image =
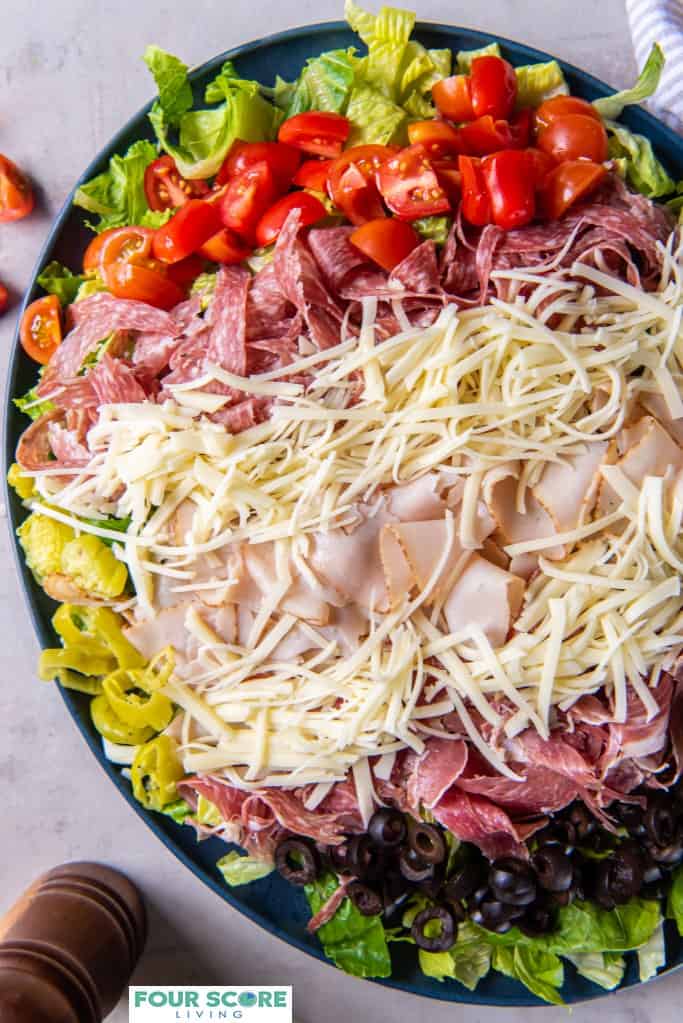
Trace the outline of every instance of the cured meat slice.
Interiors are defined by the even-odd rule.
[[[358,269],[369,265],[367,257],[351,244],[349,239],[354,230],[353,227],[340,226],[332,228],[313,228],[308,235],[308,243],[315,259],[327,282],[336,293],[340,292],[350,275]]]
[[[89,373],[87,378],[90,382],[100,404],[127,403],[135,403],[145,401],[147,394],[136,378],[132,369],[119,360],[113,359],[106,351],[97,364]]]
[[[488,799],[477,795],[471,795],[453,786],[432,809],[432,813],[436,820],[455,835],[459,840],[475,843],[490,860],[505,856],[515,856],[526,858],[528,854],[522,842],[525,836],[524,829],[517,830],[507,813]]]
[[[246,330],[247,299],[251,274],[245,268],[236,266],[224,266],[218,271],[215,291],[208,313],[208,317],[211,327],[207,342],[205,355],[206,363],[216,365],[239,376],[244,376],[247,368]]]
[[[419,245],[400,262],[391,272],[389,281],[398,283],[408,292],[416,294],[425,294],[441,291],[439,270],[437,262],[435,243],[431,240],[426,240]]]

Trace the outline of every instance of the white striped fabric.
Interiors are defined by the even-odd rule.
[[[638,67],[642,68],[652,45],[656,40],[662,46],[666,59],[666,63],[660,84],[655,95],[648,105],[654,112],[678,131],[683,131],[683,0],[626,0],[626,6]]]

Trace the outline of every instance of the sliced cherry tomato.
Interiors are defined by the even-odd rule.
[[[383,217],[369,222],[357,228],[350,236],[350,240],[353,245],[384,269],[390,271],[402,261],[421,241],[420,236],[409,224],[394,218]]]
[[[18,220],[23,218],[30,214],[34,206],[34,193],[28,178],[11,160],[0,153],[0,223]]]
[[[108,265],[119,260],[143,263],[151,257],[152,247],[155,233],[153,229],[137,226],[110,228],[94,238],[89,244],[83,257],[83,268],[86,273],[97,271],[101,266]]]
[[[482,162],[482,172],[489,196],[493,223],[505,230],[510,230],[526,225],[533,219],[535,212],[535,185],[530,169],[529,158],[525,152],[518,150],[506,150],[487,156]]]
[[[224,228],[202,245],[198,251],[201,256],[210,261],[223,264],[238,264],[248,257],[252,250],[241,238],[227,228]]]
[[[463,217],[470,223],[477,226],[484,226],[491,222],[491,206],[480,160],[469,156],[460,155],[458,163],[462,181],[462,203],[461,208]]]
[[[460,199],[461,193],[461,176],[457,162],[446,160],[441,161],[435,160],[433,166],[439,183],[448,197],[452,206],[456,206]]]
[[[473,110],[469,76],[463,75],[456,75],[441,80],[432,87],[432,97],[437,108],[444,117],[456,123],[472,120],[475,116]]]
[[[154,236],[152,247],[154,257],[165,263],[176,263],[195,252],[221,228],[221,215],[218,207],[198,199],[191,199],[178,210],[168,222],[157,230]]]
[[[30,357],[41,364],[47,363],[61,342],[62,338],[60,303],[56,295],[48,295],[31,303],[25,311],[22,317],[20,327],[20,341],[23,348]]]
[[[534,111],[534,124],[536,131],[540,131],[555,120],[568,114],[581,114],[600,121],[600,115],[592,104],[577,97],[565,95],[559,95],[545,101]]]
[[[8,290],[5,286],[0,283],[0,315],[2,315],[7,309],[9,302],[9,295]]]
[[[389,209],[402,219],[411,220],[446,212],[450,209],[450,203],[424,150],[421,145],[412,145],[392,156],[382,164],[377,174],[378,187]]]
[[[250,143],[237,140],[232,146],[216,177],[215,185],[220,187],[258,163],[265,162],[268,166],[279,190],[284,191],[289,187],[301,161],[301,155],[297,149],[279,142],[255,142]]]
[[[248,168],[242,173],[230,181],[220,205],[220,209],[223,225],[247,240],[251,243],[254,239],[254,233],[259,220],[278,196],[279,192],[269,166],[264,160]]]
[[[350,123],[347,118],[333,112],[310,111],[287,119],[280,127],[278,134],[278,141],[315,155],[331,158],[339,155],[350,131]]]
[[[274,242],[281,230],[290,212],[296,209],[300,212],[299,226],[303,227],[311,225],[327,215],[326,208],[320,200],[308,192],[294,192],[281,198],[269,208],[259,221],[256,230],[256,240],[259,246],[264,247]]]
[[[455,129],[444,121],[434,120],[412,122],[408,127],[408,137],[411,144],[422,144],[430,160],[437,160],[455,156],[460,152],[459,137]]]
[[[538,147],[559,162],[585,159],[597,163],[605,162],[608,154],[608,143],[606,131],[601,121],[583,114],[568,114],[555,119],[539,133],[537,141]]]
[[[385,210],[374,178],[368,179],[367,175],[353,162],[344,169],[334,190],[334,202],[341,212],[355,225],[359,226],[370,220],[377,219],[385,216]]]
[[[172,157],[166,154],[160,157],[149,164],[145,171],[144,180],[144,187],[148,205],[153,211],[161,211],[182,206],[191,198],[201,198],[209,192],[209,185],[204,180],[187,180],[180,174]]]
[[[473,113],[476,118],[489,115],[496,119],[505,119],[510,115],[514,107],[517,95],[517,81],[514,69],[509,62],[498,56],[480,56],[471,61],[470,85]]]
[[[146,266],[125,262],[116,262],[102,268],[102,276],[107,287],[115,297],[137,300],[162,309],[170,309],[185,299],[185,290],[163,273]]]
[[[482,156],[501,150],[515,147],[516,143],[509,123],[505,120],[495,119],[488,114],[467,124],[461,126],[458,132],[460,151],[467,155]]]
[[[527,148],[526,152],[535,187],[538,189],[542,188],[546,178],[551,171],[557,166],[555,161],[546,153],[536,148]]]
[[[319,192],[326,193],[328,173],[334,162],[333,160],[317,160],[313,159],[303,162],[292,179],[292,183],[297,186]]]
[[[557,219],[563,215],[569,207],[579,199],[591,194],[605,178],[607,172],[605,166],[584,160],[564,162],[552,169],[545,179],[542,193],[543,211],[548,218]]]
[[[200,255],[195,253],[178,262],[165,266],[159,268],[162,273],[165,271],[165,276],[170,280],[177,284],[183,289],[187,289],[205,269],[205,260]]]
[[[519,148],[523,148],[529,145],[531,137],[533,121],[533,112],[531,108],[525,107],[513,114],[509,121],[511,133],[514,139],[515,147]]]

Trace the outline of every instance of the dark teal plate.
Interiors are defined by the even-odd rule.
[[[89,719],[87,697],[64,690],[62,695],[73,718],[99,763],[124,797],[162,841],[188,868],[225,900],[273,934],[319,959],[324,958],[316,938],[306,934],[307,908],[304,895],[276,876],[236,889],[227,889],[214,865],[226,848],[216,839],[197,844],[192,829],[176,825],[168,818],[144,811],[132,797],[128,784],[103,756],[100,740]],[[193,72],[192,79],[198,97],[226,59],[234,60],[241,75],[271,85],[277,73],[287,80],[295,79],[305,59],[327,50],[357,45],[357,39],[343,22],[333,22],[293,29],[225,52]],[[424,977],[417,967],[415,950],[404,943],[392,946],[393,978],[383,983],[415,993],[447,1001],[505,1006],[536,1005],[540,1001],[516,982],[492,972],[473,993],[456,983],[439,983]],[[71,206],[71,196],[56,220],[39,259],[23,305],[34,299],[40,293],[34,277],[49,260],[56,259],[76,269],[91,233],[85,229],[82,213]],[[29,421],[14,408],[10,398],[25,392],[35,382],[36,366],[24,355],[16,336],[9,371],[5,410],[6,468],[13,462],[17,440]],[[683,142],[673,132],[642,109],[632,109],[622,119],[631,129],[649,137],[673,178],[683,179]],[[55,606],[31,578],[15,541],[15,558],[30,614],[42,646],[52,646],[56,640],[49,622]],[[478,48],[494,41],[493,35],[442,25],[419,23],[415,35],[425,46],[457,50]],[[130,120],[88,167],[75,187],[104,170],[112,154],[124,152],[135,139],[153,137],[147,118],[148,105]],[[612,92],[605,84],[571,65],[562,64],[572,93],[590,100]],[[606,993],[574,973],[569,965],[563,995],[567,1002],[577,1002]],[[547,54],[502,38],[503,53],[513,64],[524,64],[551,59]],[[667,935],[668,970],[683,962],[683,944],[673,931]],[[10,521],[13,531],[25,515],[13,492],[6,494]],[[623,986],[638,984],[637,964],[631,961]]]

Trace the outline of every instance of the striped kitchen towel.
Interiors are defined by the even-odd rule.
[[[659,42],[665,54],[666,62],[659,87],[654,97],[647,105],[659,116],[679,132],[683,132],[683,0],[626,0],[626,6],[638,67],[642,69],[653,42]]]

